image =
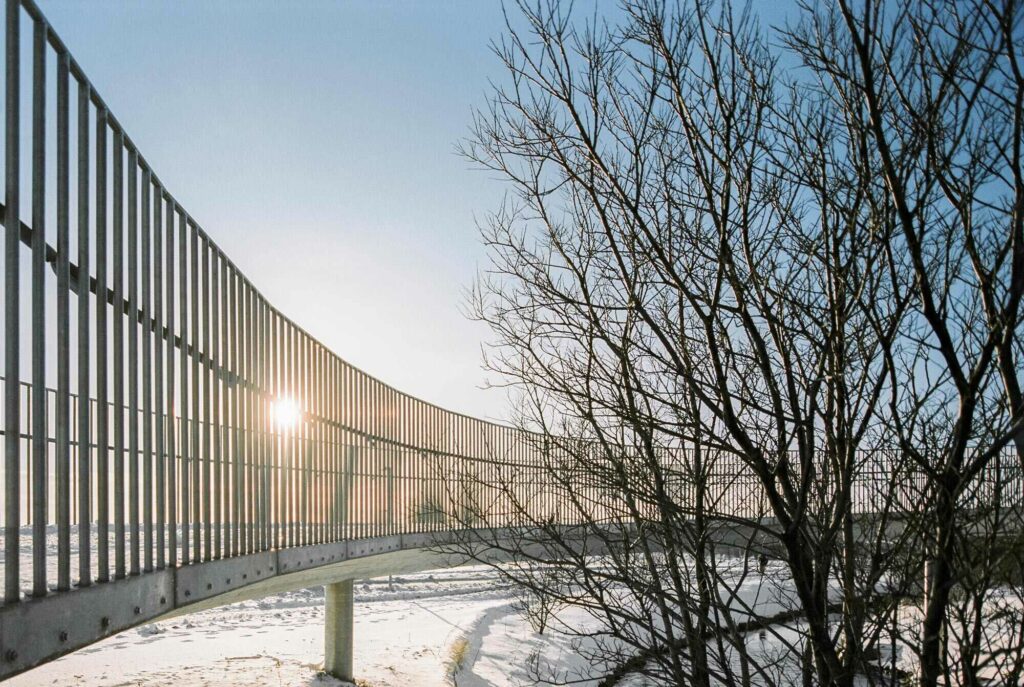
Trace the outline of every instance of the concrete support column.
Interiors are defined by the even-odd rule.
[[[353,671],[353,579],[325,585],[325,672],[338,679],[354,682]]]

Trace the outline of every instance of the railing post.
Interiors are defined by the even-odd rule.
[[[339,680],[353,681],[353,581],[351,579],[325,585],[325,672]]]

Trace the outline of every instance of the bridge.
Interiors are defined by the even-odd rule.
[[[430,550],[452,526],[452,510],[488,500],[494,513],[502,509],[499,496],[481,494],[483,478],[501,462],[529,473],[541,454],[537,443],[515,429],[450,412],[390,387],[342,360],[269,303],[162,182],[33,1],[8,0],[5,18],[4,372],[3,605],[0,609],[0,678],[7,677],[136,625],[283,589],[328,584],[327,671],[351,678],[352,577],[435,567],[451,562]],[[530,495],[538,510],[553,509],[553,496],[540,490]]]
[[[479,512],[489,527],[519,525],[525,503],[532,521],[559,518],[558,492],[542,479],[552,449],[538,435],[449,411],[392,388],[341,359],[268,302],[164,184],[32,0],[6,0],[5,39],[4,236],[3,605],[0,609],[0,680],[132,627],[283,590],[326,584],[325,668],[340,678],[352,679],[352,578],[461,564],[464,560],[438,550]],[[734,514],[754,508],[753,485],[737,482],[733,473],[722,482],[728,493],[720,507]],[[574,487],[603,519],[613,500],[583,476]],[[499,481],[515,474],[516,508]],[[870,510],[870,492],[859,496]]]

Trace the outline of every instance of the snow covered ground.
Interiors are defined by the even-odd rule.
[[[581,630],[594,620],[578,609],[563,609],[545,636],[538,635],[513,607],[513,590],[502,585],[495,570],[483,567],[467,567],[355,582],[355,673],[363,687],[523,687],[534,684],[537,665],[543,674],[580,687],[594,686],[577,638],[558,631],[558,623]],[[9,680],[4,687],[80,686],[84,687],[339,687],[342,683],[323,675],[324,595],[322,586],[274,595],[142,626],[122,633]],[[747,576],[733,588],[737,600],[761,616],[796,607],[783,565],[772,561],[767,575]],[[793,627],[777,626],[774,632],[751,634],[746,650],[764,657],[783,656],[783,640],[793,641]],[[465,644],[465,663],[451,681],[448,667],[453,646]],[[768,668],[777,680],[796,668],[793,655]],[[634,673],[621,683],[625,687],[644,687],[644,680]],[[1019,594],[999,601],[1019,611]],[[920,622],[913,607],[906,608],[906,623]],[[908,652],[901,650],[901,668],[911,669]]]
[[[340,683],[320,674],[323,660],[323,588],[312,588],[218,608],[130,630],[11,679],[5,686],[20,687],[51,685],[101,686],[248,687],[336,685]],[[471,638],[477,623],[489,613],[510,613],[508,590],[498,586],[493,572],[479,568],[467,568],[395,577],[356,583],[355,672],[359,678],[372,686],[445,686],[445,666],[451,644],[463,637]],[[512,683],[487,681],[479,684],[503,685]]]
[[[467,643],[467,662],[455,677],[458,687],[517,687],[535,684],[530,667],[538,661],[565,678],[579,680],[589,673],[571,638],[554,630],[540,637],[513,608],[511,590],[501,585],[494,571],[483,567],[468,567],[356,582],[355,638],[355,673],[362,683],[376,687],[429,687],[453,684],[446,675],[451,646],[463,640]],[[323,659],[323,587],[284,593],[146,625],[117,635],[14,678],[4,684],[13,687],[43,686],[132,687],[215,687],[325,686],[342,684],[320,673]],[[744,588],[744,596],[764,613],[779,604],[752,579]],[[559,614],[559,622],[578,628],[592,621],[582,611],[568,609]]]

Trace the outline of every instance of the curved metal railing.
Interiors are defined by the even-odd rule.
[[[4,386],[4,601],[22,600],[21,580],[31,568],[30,596],[41,596],[160,569],[281,548],[401,532],[422,532],[444,528],[443,510],[452,493],[479,487],[496,459],[529,467],[539,458],[537,443],[515,429],[445,410],[401,392],[351,366],[273,307],[162,183],[32,0],[8,0],[6,7],[5,179],[5,378],[29,381]]]
[[[4,608],[0,610],[0,677],[167,611],[169,594],[195,599],[205,563],[385,535],[435,532],[470,524],[474,509],[482,526],[626,518],[615,483],[586,472],[587,446],[574,463],[572,446],[549,446],[537,435],[448,411],[403,393],[346,363],[271,305],[161,182],[32,0],[6,0],[5,192],[4,201],[4,399],[3,548]],[[736,456],[720,456],[710,473],[696,477],[680,468],[681,479],[668,485],[674,500],[687,504],[699,488],[711,511],[750,519],[767,513],[762,488]],[[17,645],[26,657],[4,644],[21,629],[19,611],[37,600],[35,618],[50,618],[46,602],[79,600],[92,593],[98,601],[78,604],[103,621],[69,638],[68,629]],[[868,512],[893,495],[911,504],[921,495],[913,475],[894,475],[882,454],[864,457],[865,472],[855,491],[858,512]],[[995,464],[996,477],[980,476],[977,500],[1000,499],[1005,486],[1018,508],[1023,490],[1020,470]],[[239,583],[244,574],[201,581],[211,596]],[[120,609],[122,599],[144,594],[131,581],[146,581],[151,603]],[[679,448],[666,454],[667,471],[689,459]],[[548,468],[559,463],[559,451],[569,457],[565,475]],[[254,576],[268,571],[266,558],[252,564]]]

